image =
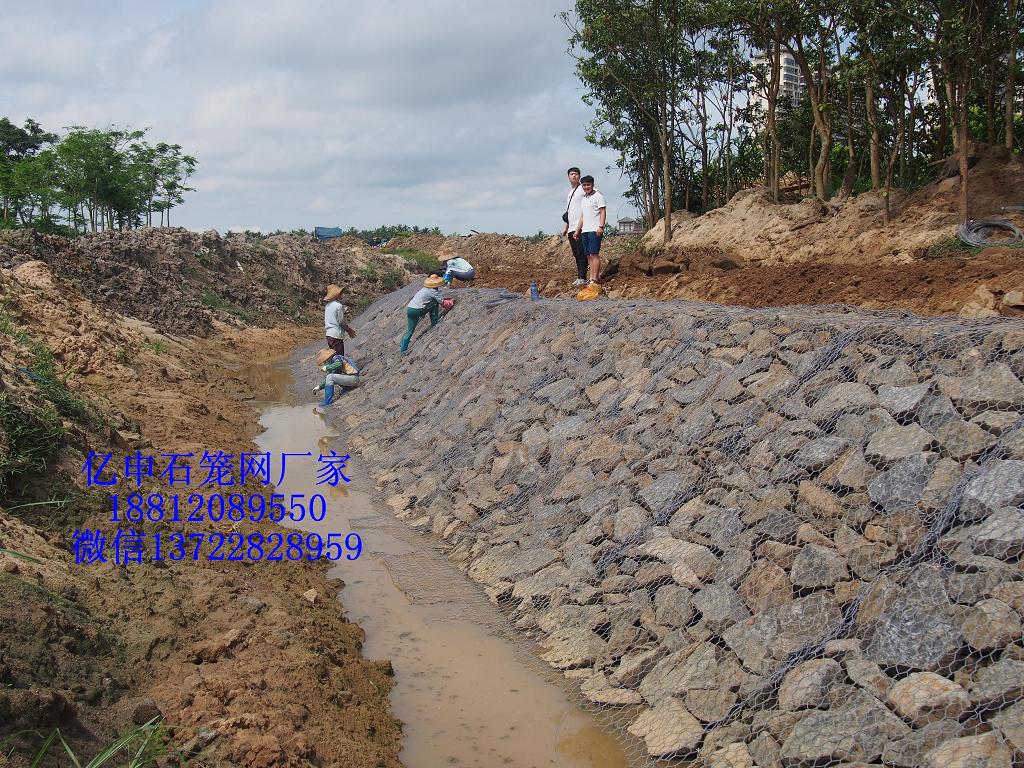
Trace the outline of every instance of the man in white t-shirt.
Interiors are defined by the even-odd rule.
[[[570,224],[575,225],[581,214],[581,203],[584,192],[580,188],[580,169],[576,167],[570,167],[567,173],[571,189],[566,198],[566,210],[563,216],[564,225],[561,235],[566,235],[570,230]],[[576,263],[577,271],[577,278],[573,285],[578,288],[587,284],[587,259],[582,250],[582,244],[579,239],[569,236],[571,251]]]
[[[594,178],[588,175],[581,178],[580,183],[583,193],[581,204],[581,214],[576,224],[575,237],[580,240],[585,255],[587,259],[589,272],[589,283],[578,292],[577,299],[588,300],[596,298],[600,293],[598,282],[600,274],[600,247],[606,223],[606,204],[603,195],[594,188]]]

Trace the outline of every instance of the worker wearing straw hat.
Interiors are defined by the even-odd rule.
[[[423,288],[418,290],[406,307],[407,329],[400,343],[400,351],[403,356],[408,354],[408,346],[417,324],[424,317],[429,314],[432,326],[440,321],[441,307],[444,297],[440,289],[447,285],[441,276],[431,275],[425,279]]]
[[[335,284],[329,284],[324,300],[326,303],[324,317],[326,344],[334,351],[339,354],[345,354],[344,337],[345,332],[350,337],[356,337],[356,331],[345,322],[345,307],[339,300],[343,292],[342,288]]]
[[[344,390],[358,386],[360,370],[353,359],[347,356],[335,354],[332,349],[322,349],[317,356],[317,364],[326,375],[319,385],[312,390],[314,394],[324,391],[324,399],[320,404],[323,408],[332,404],[336,387],[340,387]]]

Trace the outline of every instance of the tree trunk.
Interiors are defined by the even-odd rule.
[[[878,121],[877,106],[872,78],[869,74],[865,81],[865,96],[868,120],[870,127],[870,168],[872,191],[877,192],[881,189],[880,148],[880,131]]]
[[[958,90],[959,90],[957,130],[958,158],[960,177],[959,214],[961,223],[966,223],[969,219],[968,175],[969,171],[968,156],[969,147],[968,128],[968,101],[967,74],[962,72]]]
[[[781,146],[777,129],[777,105],[781,76],[781,47],[777,37],[773,44],[770,66],[771,73],[766,95],[768,104],[767,128],[771,144],[770,177],[770,183],[773,199],[777,204],[779,201],[779,194],[780,182],[779,175]],[[777,35],[781,23],[777,22]]]
[[[1017,0],[1009,0],[1009,12],[1008,17],[1011,23],[1011,34],[1008,49],[1008,65],[1006,83],[1005,128],[1005,147],[1012,151],[1014,147],[1015,93],[1016,48],[1019,26],[1015,23],[1017,14]]]
[[[945,158],[946,144],[950,136],[949,113],[949,105],[944,77],[941,73],[940,67],[933,60],[930,64],[933,85],[938,109],[939,127],[932,159],[937,162]]]
[[[847,198],[851,194],[858,175],[858,170],[854,145],[853,110],[853,101],[852,80],[847,80],[847,144],[848,160],[843,179],[840,192],[840,198]]]

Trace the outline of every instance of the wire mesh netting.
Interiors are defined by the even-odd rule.
[[[1022,644],[1024,513],[1024,324],[1008,320],[967,322],[824,306],[755,310],[679,302],[531,302],[492,290],[457,291],[458,305],[438,326],[416,333],[408,359],[397,355],[409,288],[373,304],[359,319],[361,362],[370,362],[362,385],[335,406],[350,445],[364,457],[389,504],[406,523],[441,538],[448,553],[542,650],[542,659],[578,684],[581,702],[621,737],[635,764],[730,766],[1007,766],[1024,764],[1024,648]]]

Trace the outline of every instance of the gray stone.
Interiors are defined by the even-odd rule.
[[[961,408],[977,412],[987,409],[998,409],[1005,410],[1024,404],[1024,386],[1005,363],[996,362],[963,378],[943,376],[937,378],[938,388]]]
[[[832,436],[818,438],[807,443],[796,453],[792,460],[795,464],[810,471],[814,471],[824,468],[837,460],[849,446],[849,441],[844,439]]]
[[[918,454],[901,461],[887,471],[876,477],[868,484],[868,497],[886,512],[891,513],[903,510],[915,511],[931,475],[934,457]]]
[[[848,411],[861,410],[874,407],[877,403],[877,397],[868,386],[858,383],[849,382],[839,384],[834,387],[811,408],[808,418],[815,423],[820,425],[829,421],[839,414]]]
[[[705,625],[713,632],[719,634],[728,627],[745,620],[750,617],[750,613],[740,596],[729,586],[722,584],[713,584],[703,588],[693,596],[693,606],[702,613]]]
[[[876,700],[863,691],[856,691],[841,705],[824,712],[815,711],[797,723],[782,746],[781,758],[786,766],[808,766],[846,760],[851,761],[873,762],[878,759],[887,743],[910,734],[910,728]]]
[[[1022,627],[1020,616],[1009,606],[1003,602],[994,598],[989,598],[965,610],[961,616],[961,631],[968,644],[976,650],[982,651],[1001,648],[1022,635]]]
[[[929,391],[929,384],[919,384],[910,386],[903,386],[883,385],[879,387],[878,395],[879,405],[895,416],[913,412],[918,406]]]
[[[953,737],[958,737],[963,731],[963,726],[955,720],[941,720],[929,724],[905,737],[887,745],[882,754],[882,760],[887,765],[894,765],[900,768],[917,768],[922,765],[925,755],[937,746]]]
[[[888,465],[905,458],[919,454],[929,446],[934,440],[933,436],[914,423],[907,426],[895,426],[884,429],[874,434],[865,449],[865,455],[868,460]]]
[[[640,538],[651,526],[650,516],[644,509],[636,505],[627,505],[619,509],[614,520],[614,531],[613,536],[617,542],[632,542],[640,540]]]
[[[845,579],[848,575],[847,560],[831,549],[813,544],[806,544],[801,549],[794,561],[790,577],[793,584],[799,587],[823,587],[832,586],[837,582]]]
[[[1000,732],[1014,749],[1019,756],[1024,756],[1024,701],[1018,701],[992,718],[992,724],[998,728]]]
[[[842,614],[833,596],[822,591],[808,596],[790,601],[733,626],[723,632],[722,637],[743,662],[744,667],[756,673],[766,672],[774,666],[772,660],[781,660],[802,647],[805,643],[822,638],[830,629],[838,625]]]
[[[873,662],[860,658],[848,658],[844,662],[849,679],[855,684],[866,690],[877,698],[883,699],[887,696],[892,682],[879,666]]]
[[[667,519],[689,496],[694,495],[694,479],[682,475],[676,472],[666,472],[658,477],[653,483],[642,490],[639,495],[641,500],[654,515],[656,519]]]
[[[972,702],[983,706],[1002,705],[1021,698],[1024,694],[1024,661],[1005,657],[977,672],[971,685],[969,691]]]
[[[709,543],[723,549],[731,545],[734,541],[736,536],[745,529],[739,510],[732,508],[715,510],[706,515],[692,527],[691,532],[700,535]]]
[[[515,580],[535,573],[558,559],[558,553],[552,550],[543,548],[531,549],[522,549],[514,545],[507,545],[489,551],[473,562],[469,569],[469,573],[472,578],[485,583],[494,583],[501,580]]]
[[[541,646],[547,650],[540,657],[558,669],[572,669],[590,666],[607,652],[607,644],[601,637],[585,626],[561,628],[540,642]]]
[[[1020,505],[1024,500],[1024,461],[1016,460],[998,460],[992,462],[981,475],[970,481],[965,489],[961,503],[961,512],[965,519],[972,520],[982,519],[1002,508]]]
[[[639,684],[639,689],[645,700],[651,704],[657,704],[667,697],[683,694],[691,688],[714,688],[718,682],[718,659],[721,652],[713,643],[707,642],[687,647],[677,652],[670,654],[657,663]]]
[[[537,399],[543,401],[550,401],[552,405],[562,410],[575,410],[578,406],[579,389],[575,381],[569,377],[554,382],[536,391],[533,396]]]
[[[960,632],[948,615],[948,605],[901,594],[892,600],[888,608],[879,615],[878,624],[865,651],[865,658],[883,666],[895,666],[929,671],[933,671],[949,663],[955,656],[962,644]]]
[[[663,659],[668,651],[663,644],[648,650],[623,656],[611,676],[609,680],[617,686],[631,688],[637,685],[647,674],[651,672],[655,665]]]

